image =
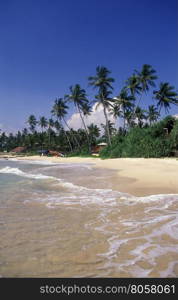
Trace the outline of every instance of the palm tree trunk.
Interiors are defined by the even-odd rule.
[[[81,149],[80,145],[76,137],[75,138],[75,134],[74,136],[71,130],[71,129],[67,123],[68,122],[64,119],[66,118],[63,118],[63,121],[69,130],[73,139],[76,143],[79,148],[80,149]]]
[[[71,146],[70,140],[65,130],[64,129],[64,133],[68,142],[71,152],[73,151],[72,144]]]
[[[43,127],[40,128],[42,129],[41,136],[42,139],[41,140],[42,145],[41,143],[41,149],[43,152]]]
[[[126,126],[125,121],[126,121],[125,116],[125,109],[123,108],[124,121],[124,125],[123,128],[125,133],[125,124]]]
[[[108,120],[106,109],[105,105],[103,105],[104,112],[106,123],[106,128],[108,139],[108,143],[110,147],[111,145],[111,140],[109,131]]]
[[[68,136],[65,130],[64,129],[64,133],[68,142],[71,152],[73,151],[72,144],[71,146],[70,139],[69,140]],[[59,118],[58,121],[59,123]]]
[[[141,94],[136,106],[135,107],[135,108],[133,112],[133,116],[134,118],[135,114],[137,107],[139,107],[139,105],[143,95],[143,89],[141,93]]]
[[[78,110],[83,124],[86,134],[88,145],[89,154],[91,152],[91,148],[89,136],[87,128],[85,123],[80,109],[78,105],[77,106]]]
[[[49,125],[48,130],[48,139],[49,149],[51,145],[51,132],[50,134],[51,127]]]

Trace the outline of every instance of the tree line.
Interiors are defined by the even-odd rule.
[[[174,87],[167,82],[161,82],[157,88],[156,84],[157,76],[156,72],[151,65],[144,64],[140,71],[135,70],[131,76],[125,81],[125,85],[115,97],[113,90],[114,78],[111,77],[111,71],[102,66],[97,66],[95,75],[88,77],[88,83],[96,92],[94,99],[89,99],[85,90],[78,84],[74,85],[69,88],[69,93],[60,98],[56,98],[51,109],[51,118],[48,120],[45,116],[41,116],[38,121],[34,115],[30,115],[27,121],[28,127],[14,135],[10,133],[8,137],[4,131],[0,136],[0,150],[6,149],[10,150],[16,146],[27,146],[31,149],[37,149],[38,147],[55,149],[69,153],[83,153],[81,152],[91,153],[93,147],[99,141],[106,141],[110,149],[116,141],[118,136],[127,136],[131,130],[135,128],[144,129],[149,127],[153,127],[160,117],[163,108],[167,115],[172,105],[178,106],[178,95]],[[96,109],[100,106],[102,106],[105,120],[105,124],[101,124],[104,132],[101,136],[101,129],[95,124],[86,125],[86,119],[92,112],[92,107],[96,102]],[[77,130],[70,127],[67,120],[67,115],[71,103],[73,103],[77,113],[79,114],[83,127]],[[144,99],[144,95],[147,95],[150,90],[152,91],[152,96],[154,104],[149,104],[147,109],[143,109]],[[123,125],[118,128],[109,119],[109,115],[112,115],[116,122],[118,118],[123,120]],[[38,125],[42,130],[37,130]]]

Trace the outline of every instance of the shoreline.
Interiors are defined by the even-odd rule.
[[[115,170],[117,175],[113,177],[113,182],[115,189],[121,192],[128,193],[135,196],[146,196],[158,194],[178,194],[178,160],[171,158],[165,158],[161,159],[153,158],[148,159],[142,158],[121,158],[101,160],[100,158],[92,157],[85,158],[79,157],[57,157],[35,156],[19,156],[5,155],[0,157],[9,160],[13,159],[17,160],[36,161],[43,161],[55,163],[87,163],[92,164],[96,168],[101,168]]]

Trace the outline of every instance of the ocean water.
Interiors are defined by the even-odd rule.
[[[45,162],[14,161],[0,159],[0,235],[1,239],[0,248],[0,276],[5,277],[178,277],[178,195],[155,195],[144,197],[137,197],[120,192],[114,183],[115,171],[101,169],[97,169],[91,164],[57,164]]]

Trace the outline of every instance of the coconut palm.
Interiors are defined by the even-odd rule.
[[[30,130],[33,134],[35,131],[35,129],[38,122],[37,121],[35,116],[34,115],[30,115],[27,121],[27,122],[29,125]]]
[[[53,119],[51,117],[48,121],[48,142],[50,146],[51,144],[51,138],[52,128],[55,127],[55,123]]]
[[[174,86],[172,86],[167,82],[163,83],[162,81],[160,84],[159,90],[157,90],[153,91],[154,97],[158,102],[157,101],[157,105],[159,109],[159,113],[160,113],[162,108],[164,107],[166,113],[168,113],[170,109],[171,104],[177,105],[178,107],[178,97],[177,99],[178,94],[174,91]]]
[[[152,67],[152,66],[148,64],[144,64],[142,67],[141,71],[136,71],[137,75],[138,82],[141,88],[141,94],[135,109],[139,106],[141,99],[143,95],[143,93],[147,93],[148,92],[150,87],[155,87],[155,82],[153,82],[157,79],[156,72]]]
[[[94,144],[96,143],[96,139],[100,136],[100,130],[98,126],[92,123],[88,126],[88,129],[91,143]]]
[[[85,123],[83,115],[85,113],[85,114],[89,114],[89,108],[90,108],[88,99],[87,98],[86,92],[85,90],[81,88],[79,84],[77,84],[75,85],[70,87],[70,94],[65,96],[65,99],[70,102],[73,102],[80,116],[82,123],[84,127],[87,139],[88,145],[88,149],[90,153],[91,151],[89,136],[87,127]],[[83,111],[83,114],[82,113]]]
[[[151,105],[148,107],[147,118],[151,127],[152,123],[156,122],[160,114],[159,113],[157,109],[158,108],[154,106],[156,105]]]
[[[138,126],[141,128],[143,125],[144,120],[146,120],[146,117],[147,119],[145,112],[146,114],[146,110],[142,109],[141,107],[137,106],[135,113],[135,117],[138,123]]]
[[[116,128],[114,127],[114,123],[113,123],[109,120],[108,119],[109,132],[110,136],[114,135],[116,132]],[[102,126],[104,130],[104,134],[103,137],[106,138],[107,138],[107,129],[105,124],[101,124],[101,126]]]
[[[57,133],[60,134],[60,132],[62,128],[62,127],[59,121],[57,119],[54,123],[54,125],[55,129],[59,132]]]
[[[86,143],[86,133],[84,129],[80,128],[77,130],[77,134],[80,144],[81,145],[85,145]]]
[[[126,82],[126,87],[130,92],[133,98],[134,97],[135,99],[136,95],[136,94],[140,94],[141,90],[141,89],[138,76],[135,74],[134,74],[128,78]]]
[[[28,129],[26,128],[25,127],[22,131],[22,135],[24,135],[24,137],[28,135]]]
[[[88,102],[84,103],[83,103],[82,107],[81,107],[83,115],[85,116],[89,116],[90,115],[92,111],[92,107],[91,107],[90,103],[86,103]]]
[[[28,136],[28,129],[27,128],[23,128],[22,131],[23,147],[24,146],[27,144]]]
[[[51,117],[48,121],[48,128],[51,129],[54,127],[54,121]]]
[[[135,124],[133,114],[131,111],[126,109],[124,113],[125,125],[127,124],[128,129],[129,128],[134,126]]]
[[[138,78],[139,83],[141,87],[141,91],[144,92],[148,92],[150,87],[155,87],[155,82],[153,82],[157,79],[156,72],[152,67],[152,66],[148,64],[144,64],[142,67],[141,71],[136,71]]]
[[[120,92],[120,93],[116,98],[115,96],[116,103],[120,108],[122,112],[122,116],[124,117],[125,113],[126,110],[130,110],[130,111],[132,110],[134,106],[133,102],[135,99],[133,95],[129,95],[128,92],[127,88],[125,86]],[[124,130],[125,128],[125,117],[124,119]]]
[[[43,129],[47,127],[48,123],[46,118],[43,116],[41,117],[40,118],[38,124],[39,124],[42,130],[41,139],[42,151],[43,149],[44,137],[43,133]]]
[[[59,99],[56,99],[52,109],[51,111],[52,115],[56,116],[57,120],[59,123],[63,121],[65,124],[65,118],[64,118],[67,113],[67,111],[68,107],[62,98],[57,98]],[[64,133],[68,142],[69,146],[71,151],[73,151],[71,143],[69,138],[65,130],[64,129]]]
[[[100,104],[103,106],[103,110],[106,122],[106,130],[107,134],[108,144],[111,145],[111,139],[109,129],[108,117],[107,113],[107,109],[111,104],[112,99],[110,98],[109,97],[113,88],[112,85],[112,84],[114,81],[115,80],[111,77],[109,77],[110,72],[111,73],[107,68],[102,66],[98,66],[96,69],[96,74],[95,76],[91,76],[88,78],[89,82],[90,85],[98,89],[98,93],[95,97],[99,104]]]
[[[117,103],[115,103],[109,108],[110,114],[111,115],[114,117],[115,120],[115,122],[118,117],[123,117],[123,111],[121,109],[119,104]],[[115,97],[114,99],[116,99]]]
[[[75,143],[80,150],[81,148],[80,144],[79,142],[75,135],[75,133],[72,129],[68,124],[65,117],[63,117],[63,121],[68,129],[69,129],[69,132],[71,136],[74,143],[74,145]],[[67,95],[63,98],[65,99],[60,98],[64,103],[64,105],[67,101]]]
[[[47,119],[43,116],[41,117],[40,118],[38,124],[39,124],[42,130],[42,134],[43,133],[43,129],[47,127],[48,123]]]

